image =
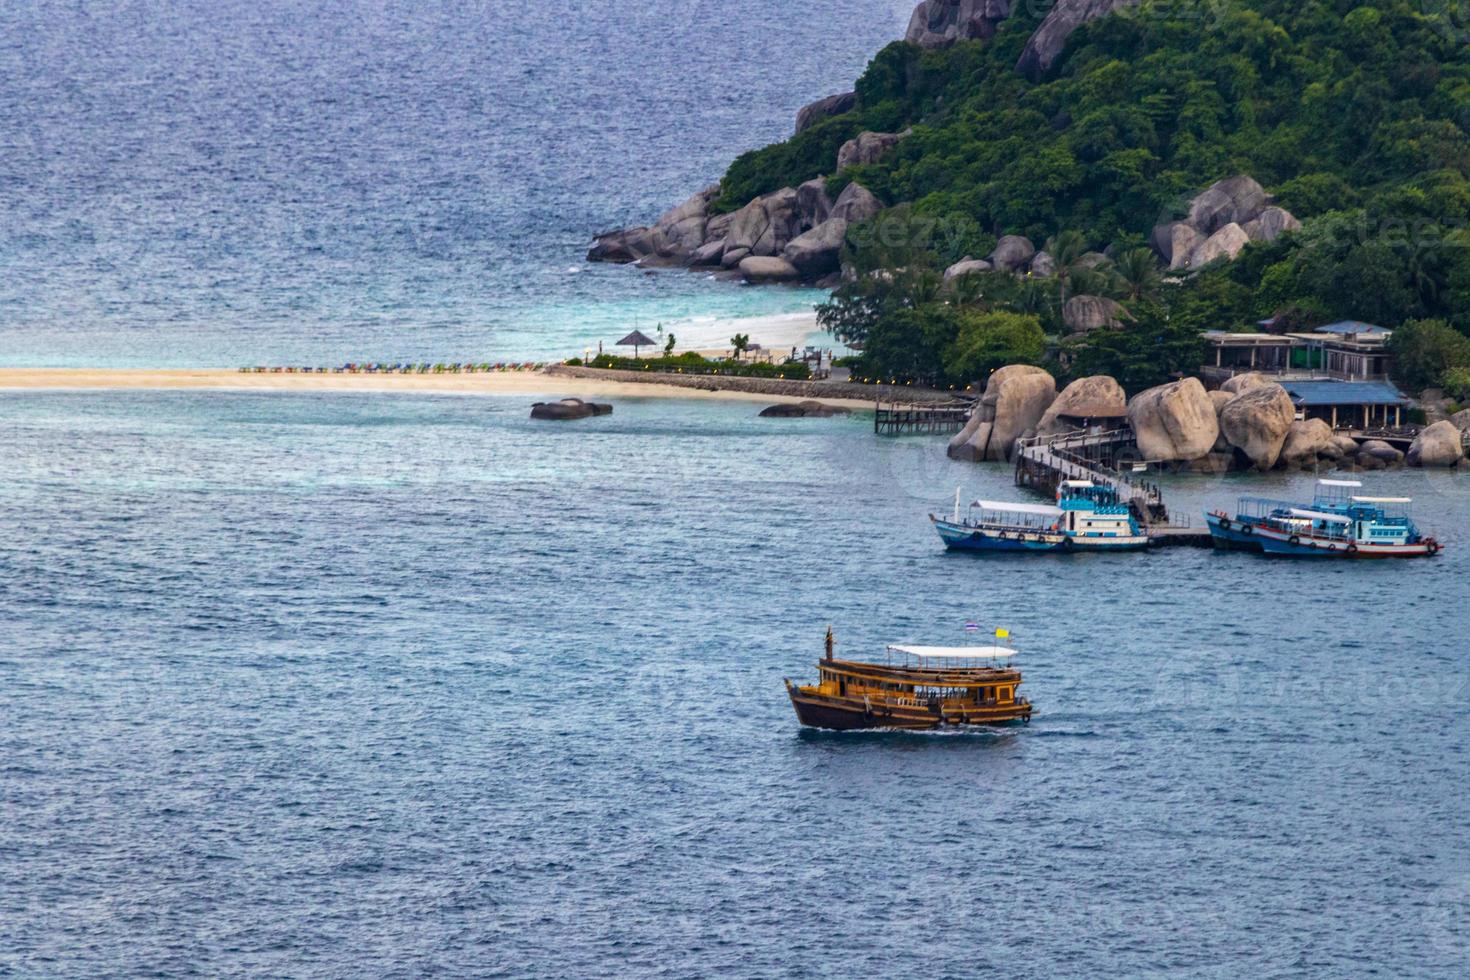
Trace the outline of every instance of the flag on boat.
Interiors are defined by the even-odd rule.
[[[973,621],[966,621],[964,628],[966,632],[974,632],[979,630],[979,624]]]
[[[997,628],[994,635],[998,638],[1010,638],[1009,630],[1004,628]]]

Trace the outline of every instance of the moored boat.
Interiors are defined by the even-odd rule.
[[[835,730],[893,729],[924,730],[955,726],[984,726],[1031,720],[1032,705],[1016,692],[1023,678],[1011,664],[1016,652],[1011,646],[940,647],[905,645],[888,645],[884,663],[835,659],[833,634],[829,627],[826,637],[824,659],[818,663],[819,679],[816,685],[798,685],[787,679],[786,688],[800,722],[806,726]],[[996,631],[999,639],[1009,636],[1006,630]]]
[[[962,517],[957,490],[953,516],[947,519],[931,513],[930,519],[946,547],[953,550],[1027,552],[1064,551],[1109,551],[1132,550],[1148,547],[1149,540],[1126,504],[1120,502],[1113,488],[1088,481],[1072,480],[1059,484],[1056,505],[1035,504],[974,500]]]
[[[1219,509],[1205,514],[1214,545],[1220,549],[1251,550],[1288,557],[1373,558],[1434,556],[1443,549],[1436,539],[1421,533],[1408,513],[1412,498],[1367,496],[1352,492],[1363,486],[1357,481],[1319,479],[1315,498],[1309,505],[1260,497],[1241,497],[1233,515]]]

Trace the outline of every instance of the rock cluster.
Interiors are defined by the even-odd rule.
[[[718,186],[705,189],[663,216],[652,226],[623,229],[599,235],[587,256],[589,260],[650,265],[682,265],[736,270],[749,282],[774,282],[800,279],[820,280],[837,272],[842,247],[850,224],[873,217],[884,205],[860,184],[849,183],[834,203],[827,194],[824,179],[818,178],[794,188],[786,188],[755,198],[734,213],[711,215],[708,209],[719,193]]]
[[[1272,204],[1270,197],[1257,181],[1244,174],[1218,181],[1190,201],[1184,219],[1154,226],[1149,242],[1171,270],[1195,270],[1219,259],[1233,259],[1251,241],[1270,242],[1286,232],[1300,229],[1301,223],[1287,211]]]
[[[906,41],[928,48],[944,47],[961,40],[987,39],[993,36],[999,23],[1010,15],[1012,7],[1011,0],[922,0],[913,12],[905,36]]]
[[[997,370],[990,377],[984,395],[977,404],[966,425],[950,442],[947,451],[952,458],[974,461],[1007,461],[1013,458],[1016,439],[1034,434],[1046,412],[1057,396],[1055,378],[1042,369],[1026,365],[1008,365]]]

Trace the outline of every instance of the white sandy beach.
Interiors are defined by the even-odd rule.
[[[533,371],[460,374],[334,374],[246,373],[225,369],[96,369],[74,368],[0,368],[0,390],[194,390],[369,393],[430,393],[476,395],[515,395],[546,399],[572,396],[586,398],[630,398],[657,397],[702,400],[717,399],[773,403],[805,400],[799,397],[728,391],[711,391],[649,383],[623,383],[609,380],[555,376]],[[824,402],[870,408],[868,401],[823,398]]]

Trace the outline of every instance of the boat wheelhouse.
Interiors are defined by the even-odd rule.
[[[961,516],[958,489],[952,519],[929,515],[938,534],[948,549],[974,551],[1009,551],[1134,550],[1147,547],[1148,539],[1126,504],[1120,502],[1113,487],[1073,479],[1059,484],[1056,505],[1033,504],[976,500],[971,503],[967,514]]]
[[[1352,492],[1361,488],[1360,481],[1318,480],[1317,493],[1311,505],[1258,497],[1240,497],[1234,517],[1222,510],[1205,514],[1214,543],[1217,548],[1260,551],[1268,554],[1295,557],[1338,557],[1347,558],[1435,556],[1442,548],[1437,541],[1420,533],[1408,512],[1412,498],[1368,496]]]
[[[1016,652],[1011,646],[975,646],[953,647],[889,645],[883,663],[835,659],[833,633],[827,630],[824,659],[818,663],[819,680],[815,685],[798,685],[786,679],[788,693],[801,725],[833,730],[895,729],[924,730],[953,726],[984,726],[1030,720],[1032,706],[1017,692],[1023,677],[1011,664]]]

